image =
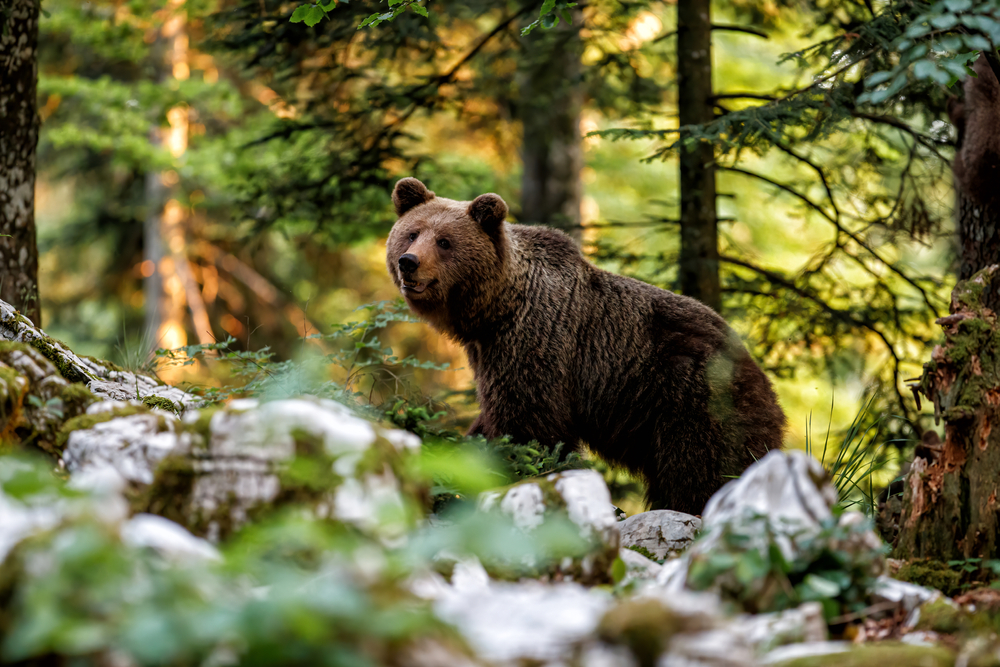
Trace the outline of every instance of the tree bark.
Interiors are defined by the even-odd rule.
[[[984,57],[973,66],[978,76],[965,80],[965,101],[950,112],[959,132],[959,144],[953,164],[960,254],[959,282],[952,294],[951,315],[937,321],[945,328],[945,342],[935,348],[916,389],[934,403],[936,420],[945,420],[945,440],[941,444],[934,433],[925,436],[925,444],[919,447],[906,481],[894,555],[904,558],[931,558],[939,560],[995,557],[1000,536],[1000,504],[1000,329],[997,318],[1000,299],[1000,84]]]
[[[523,130],[522,155],[523,167],[520,222],[527,224],[542,224],[563,230],[579,243],[581,239],[581,210],[583,153],[579,127],[583,96],[581,54],[582,47],[578,27],[563,23],[553,30],[537,30],[527,38],[518,74],[520,99],[519,112]],[[581,21],[580,12],[573,12],[576,22]]]
[[[8,20],[0,38],[0,299],[12,304],[37,325],[41,325],[37,283],[38,259],[34,214],[35,202],[35,164],[40,120],[37,111],[37,56],[39,7],[36,0],[10,0]]]
[[[695,298],[718,311],[721,307],[715,174],[714,148],[709,141],[687,139],[681,147],[679,163],[681,248],[680,253],[680,284],[682,293]],[[677,0],[677,14],[678,105],[681,139],[685,138],[684,127],[713,121],[710,0]]]
[[[931,362],[925,365],[918,390],[933,402],[936,418],[945,421],[945,438],[942,444],[933,433],[919,449],[906,480],[895,555],[902,558],[931,558],[942,560],[995,556],[998,542],[998,492],[1000,488],[1000,333],[995,312],[983,304],[983,297],[1000,279],[1000,266],[994,265],[983,270],[957,286],[953,292],[950,316],[938,320],[946,332],[945,342],[934,349]]]

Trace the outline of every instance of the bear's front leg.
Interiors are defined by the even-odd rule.
[[[466,436],[482,435],[488,439],[490,439],[497,437],[495,430],[489,422],[485,414],[481,412],[474,421],[467,431]]]

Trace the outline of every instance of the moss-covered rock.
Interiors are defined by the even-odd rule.
[[[82,414],[96,399],[84,385],[68,382],[51,362],[33,347],[23,343],[0,341],[0,383],[5,386],[0,388],[0,439],[8,443],[8,448],[23,447],[40,450],[58,458],[57,434],[64,421]]]
[[[626,600],[607,612],[602,619],[595,634],[604,642],[614,645],[626,646],[640,665],[656,665],[658,659],[670,643],[671,637],[682,632],[695,632],[708,629],[698,618],[687,617],[668,607],[656,599],[648,598]]]
[[[900,580],[939,590],[946,596],[952,596],[961,591],[961,573],[941,562],[932,560],[914,560],[904,563],[893,577]]]
[[[857,646],[845,651],[798,658],[780,662],[768,663],[776,667],[870,667],[874,666],[897,667],[952,667],[955,663],[955,654],[947,648],[909,645],[888,642]]]
[[[920,617],[915,629],[926,630],[944,634],[950,634],[958,632],[968,625],[969,614],[946,598],[942,598],[926,603],[920,607]]]
[[[631,550],[636,552],[648,559],[656,563],[659,560],[649,550],[644,547],[640,545],[630,545],[625,547],[623,547]]]
[[[411,476],[406,454],[420,445],[413,436],[384,430],[351,414],[346,408],[330,401],[304,398],[261,403],[255,400],[236,400],[227,406],[187,413],[178,426],[180,447],[160,464],[149,488],[133,495],[133,510],[162,514],[182,524],[196,534],[215,540],[224,538],[241,525],[286,506],[296,505],[321,518],[333,518],[382,537],[398,536],[413,527],[430,502],[426,482]]]
[[[55,444],[58,451],[62,452],[65,448],[69,435],[76,431],[92,429],[95,425],[107,422],[119,417],[125,417],[137,414],[144,414],[150,411],[144,407],[133,405],[123,405],[110,410],[81,414],[66,421],[59,430]]]
[[[532,559],[521,564],[501,561],[486,563],[487,568],[494,576],[503,577],[537,576],[566,577],[585,583],[609,583],[612,579],[612,565],[618,557],[620,540],[618,525],[607,487],[600,474],[592,470],[572,470],[524,481],[501,490],[484,493],[479,501],[480,509],[487,512],[498,511],[510,517],[516,527],[529,534],[544,524],[561,524],[576,533],[578,544],[566,557],[537,565]]]
[[[179,413],[182,408],[166,397],[155,395],[147,395],[141,399],[142,404],[148,407],[162,410],[174,413]]]

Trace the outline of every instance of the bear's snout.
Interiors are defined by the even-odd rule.
[[[414,273],[420,265],[420,260],[415,254],[408,253],[401,256],[398,261],[398,265],[401,271],[405,273]]]

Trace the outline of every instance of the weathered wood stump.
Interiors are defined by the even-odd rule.
[[[936,420],[944,420],[946,434],[942,443],[932,433],[919,448],[906,481],[899,534],[895,546],[895,556],[903,558],[932,558],[940,560],[995,556],[997,548],[1000,517],[997,497],[1000,486],[1000,333],[995,312],[985,304],[1000,282],[1000,265],[993,265],[980,271],[968,280],[959,283],[952,294],[951,315],[937,320],[945,331],[945,342],[935,347],[916,390],[933,402]]]

